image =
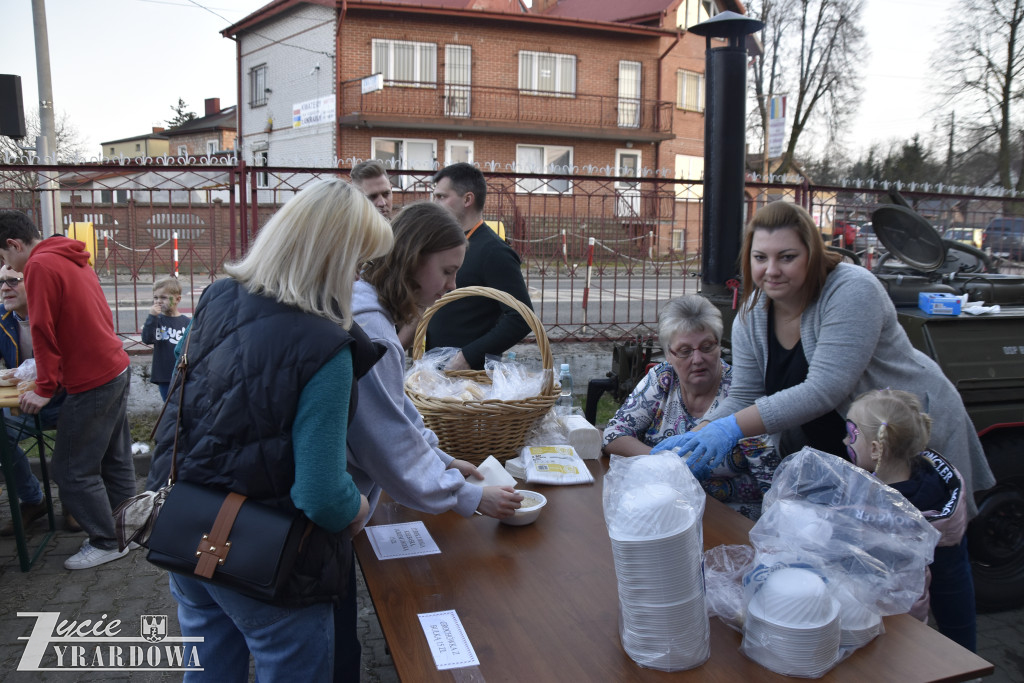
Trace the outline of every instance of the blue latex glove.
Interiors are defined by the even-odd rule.
[[[698,433],[690,431],[674,436],[668,437],[657,444],[652,449],[652,453],[664,451],[671,451],[680,456],[687,453],[691,450],[691,445],[696,439]]]
[[[691,433],[696,437],[689,445],[691,452],[686,464],[697,479],[702,481],[708,478],[713,470],[722,464],[743,436],[734,414],[730,416],[713,421],[700,431]]]

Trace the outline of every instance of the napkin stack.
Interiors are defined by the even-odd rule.
[[[572,446],[564,445],[553,445],[551,446],[524,446],[521,452],[521,456],[526,465],[526,482],[533,483],[564,485],[592,483],[594,478],[583,461]]]
[[[566,429],[568,442],[582,459],[586,460],[597,459],[601,458],[602,432],[581,416],[572,414],[562,418]]]

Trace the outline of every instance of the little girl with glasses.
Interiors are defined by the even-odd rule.
[[[929,601],[940,632],[972,652],[976,650],[976,634],[974,592],[965,536],[966,510],[960,498],[964,493],[959,472],[939,454],[927,449],[932,421],[924,411],[916,395],[903,391],[886,389],[866,392],[856,399],[847,413],[845,442],[850,460],[905,496],[941,533],[924,594],[910,611],[911,615],[926,622]]]

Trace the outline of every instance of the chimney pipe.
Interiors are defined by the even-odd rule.
[[[209,116],[217,114],[220,112],[220,102],[219,98],[207,98],[205,101],[205,116]]]
[[[732,294],[725,285],[729,279],[739,279],[739,256],[742,236],[745,201],[745,140],[747,51],[744,37],[763,28],[763,22],[730,11],[726,11],[690,28],[690,32],[706,37],[705,104],[705,152],[702,269],[702,292],[711,299],[724,298],[732,305]],[[726,38],[726,45],[712,48],[711,38]]]

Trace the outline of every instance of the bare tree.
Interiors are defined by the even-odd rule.
[[[85,146],[80,133],[72,122],[67,112],[61,112],[55,120],[56,154],[58,163],[67,163],[79,161],[85,156]],[[29,147],[35,145],[35,138],[40,135],[40,122],[37,112],[30,112],[26,117],[26,137],[19,144]],[[20,148],[17,141],[10,137],[0,136],[0,163],[5,155],[14,158],[20,158],[32,152],[26,152]]]
[[[787,123],[791,122],[791,129],[777,173],[786,173],[791,169],[801,135],[813,126],[820,126],[830,143],[837,141],[846,122],[855,111],[861,90],[858,75],[866,50],[861,20],[864,0],[759,0],[749,2],[748,13],[764,22],[765,27],[761,34],[764,51],[755,61],[752,82],[757,101],[755,127],[759,118],[761,137],[768,124],[768,96],[776,94],[787,94]]]
[[[1024,98],[1024,0],[963,0],[945,31],[942,49],[936,60],[941,66],[942,79],[948,86],[945,93],[971,115],[957,120],[969,120],[962,127],[975,146],[987,140],[997,140],[996,172],[1000,186],[1010,189],[1024,190],[1024,173],[1019,174],[1014,185],[1012,168],[1013,146],[1021,133],[1021,105]]]

